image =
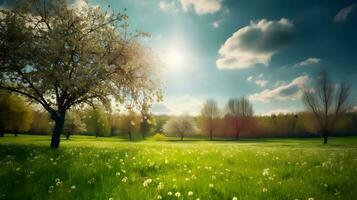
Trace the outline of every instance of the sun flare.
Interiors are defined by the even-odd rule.
[[[184,61],[185,57],[180,49],[171,49],[167,54],[165,60],[165,64],[171,69],[178,69],[184,67]]]

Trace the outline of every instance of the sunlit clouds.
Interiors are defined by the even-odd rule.
[[[249,76],[247,79],[248,82],[252,82],[262,87],[266,86],[266,85],[269,81],[264,78],[264,74],[260,73],[262,74],[260,74],[257,76]]]
[[[221,10],[222,6],[222,0],[177,0],[179,1],[173,0],[163,0],[159,2],[159,8],[164,11],[167,11],[176,12],[181,9],[182,9],[183,12],[189,12],[191,11],[199,15],[212,14],[217,12]]]
[[[220,58],[216,62],[217,68],[222,69],[239,69],[248,68],[258,64],[268,65],[272,56],[292,41],[294,37],[294,26],[293,22],[282,17],[279,21],[271,21],[264,19],[257,21],[251,21],[249,25],[240,29],[227,39],[219,50]]]
[[[301,67],[308,66],[320,63],[323,60],[319,58],[310,57],[312,58],[307,58],[307,59],[295,64],[294,67]]]
[[[305,84],[307,84],[310,80],[308,76],[307,75],[303,75],[296,78],[289,83],[281,85],[277,87],[270,89],[266,89],[260,92],[250,95],[250,100],[255,101],[268,102],[272,100],[298,100],[302,95],[302,90]]]
[[[196,115],[199,113],[204,100],[198,98],[190,95],[184,95],[180,96],[171,96],[166,98],[163,102],[156,104],[154,104],[151,110],[154,114],[163,114],[178,115],[185,114]]]

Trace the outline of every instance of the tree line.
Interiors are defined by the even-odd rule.
[[[160,115],[154,115],[150,114],[142,115],[138,112],[112,113],[103,107],[92,108],[90,107],[82,109],[72,110],[66,116],[64,124],[63,134],[69,140],[71,135],[91,135],[94,137],[121,137],[130,140],[138,140],[147,138],[157,134],[168,136],[176,136],[183,140],[187,137],[195,137],[206,138],[210,140],[225,139],[255,138],[270,137],[315,137],[324,136],[318,120],[312,112],[307,111],[287,114],[279,113],[268,116],[257,116],[253,115],[253,106],[246,97],[241,98],[233,98],[228,101],[223,109],[219,108],[215,100],[212,99],[208,100],[202,105],[201,112],[198,116],[182,115],[178,116]],[[19,96],[5,92],[2,92],[0,96],[0,131],[3,137],[4,132],[10,132],[14,134],[22,133],[40,135],[50,135],[54,125],[47,112],[42,111],[31,105],[23,98]],[[338,136],[355,135],[357,132],[357,112],[348,112],[339,117],[330,131],[329,135]]]
[[[196,119],[202,134],[208,135],[210,140],[213,140],[213,136],[220,136],[234,138],[238,140],[242,135],[245,137],[265,137],[298,136],[308,136],[319,135],[323,137],[325,145],[329,136],[334,134],[347,135],[356,134],[356,113],[354,109],[354,100],[351,93],[351,86],[345,82],[337,83],[332,80],[326,70],[322,70],[318,75],[313,85],[307,87],[303,90],[302,101],[306,107],[306,111],[294,114],[283,114],[268,116],[253,116],[253,104],[245,97],[229,99],[222,112],[220,111],[216,101],[212,99],[206,101],[202,107],[200,116]],[[168,128],[169,132],[181,133],[181,138],[183,138],[183,134],[187,132],[179,131],[184,127],[189,127],[192,133],[196,133],[194,123],[184,122],[177,117],[170,119]],[[185,117],[185,122],[191,118]],[[191,126],[186,125],[191,124]]]
[[[152,116],[144,115],[144,116],[134,112],[120,113],[112,113],[103,107],[95,107],[97,108],[88,107],[88,108],[72,110],[68,112],[64,121],[62,134],[68,139],[74,134],[81,135],[92,135],[96,137],[100,137],[119,136],[126,137],[130,140],[137,138],[141,139],[151,135],[155,131],[156,121]],[[54,127],[54,124],[49,114],[26,101],[23,97],[2,91],[0,95],[0,132],[2,137],[6,133],[13,133],[16,137],[18,133],[22,133],[38,135],[50,135]]]

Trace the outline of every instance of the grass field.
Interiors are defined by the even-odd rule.
[[[321,139],[264,139],[233,141],[150,141],[129,142],[116,138],[100,138],[77,136],[68,141],[62,140],[60,150],[49,149],[49,136],[22,136],[16,137],[8,135],[0,139],[0,199],[115,199],[199,199],[203,200],[214,199],[222,200],[227,199],[304,199],[308,200],[331,199],[357,199],[357,137],[341,138],[331,138],[328,145],[323,145]]]

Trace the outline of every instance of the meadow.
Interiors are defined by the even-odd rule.
[[[50,136],[31,136],[21,135],[17,137],[6,135],[0,141],[0,199],[105,199],[109,200],[126,199],[198,199],[202,200],[217,199],[221,200],[254,199],[304,199],[308,200],[331,199],[355,199],[357,195],[357,137],[331,138],[328,145],[323,145],[321,138],[287,139],[243,139],[239,141],[218,141],[188,140],[183,142],[170,139],[163,141],[145,140],[147,141],[130,142],[117,138],[97,138],[86,136],[74,136],[69,140],[62,140],[60,148],[56,150],[48,148]]]

